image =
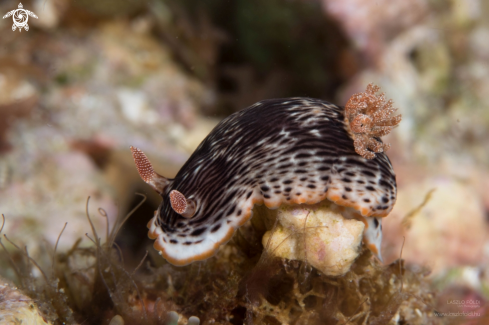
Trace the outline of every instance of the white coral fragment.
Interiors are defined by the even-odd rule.
[[[263,235],[262,242],[268,254],[278,257],[304,261],[329,276],[339,276],[344,274],[349,270],[351,265],[359,254],[365,226],[363,222],[353,219],[347,219],[341,213],[341,207],[327,200],[315,205],[284,206],[276,210],[277,226]]]

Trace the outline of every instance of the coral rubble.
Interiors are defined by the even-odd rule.
[[[277,226],[264,234],[262,241],[263,246],[268,254],[293,260],[305,261],[323,273],[331,276],[344,275],[358,255],[365,224],[357,219],[347,219],[339,212],[340,207],[326,200],[314,206],[285,206],[269,212],[276,212]]]

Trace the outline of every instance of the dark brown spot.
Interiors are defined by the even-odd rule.
[[[369,171],[365,171],[367,170],[361,172],[363,173],[363,174],[371,177],[375,177],[375,174]]]
[[[229,216],[234,213],[236,206],[234,206],[227,212],[226,216]]]
[[[381,179],[379,182],[379,183],[381,186],[386,187],[391,189],[393,187],[390,183],[386,181]]]
[[[211,233],[213,233],[219,230],[221,226],[221,224],[218,224],[211,229]]]
[[[200,228],[193,231],[190,235],[193,236],[198,236],[202,234],[207,228],[203,227],[205,228]]]
[[[288,163],[290,164],[285,164],[277,166],[277,169],[285,169],[290,167],[294,164]]]

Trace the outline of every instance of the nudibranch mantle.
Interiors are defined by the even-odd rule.
[[[143,166],[147,182],[161,194],[163,201],[148,225],[150,238],[155,239],[154,247],[173,265],[184,265],[211,257],[222,243],[226,243],[238,228],[252,216],[252,209],[255,204],[263,204],[272,210],[283,204],[314,204],[326,199],[345,207],[354,217],[362,219],[366,226],[365,238],[378,248],[381,234],[380,218],[388,215],[396,201],[396,178],[391,164],[384,152],[376,153],[374,159],[366,159],[355,152],[354,141],[344,121],[344,109],[322,100],[309,98],[266,99],[231,115],[220,122],[203,141],[180,170],[174,179],[166,179],[147,167],[149,161],[139,149],[131,148],[137,165]],[[183,195],[194,207],[191,217],[179,215],[172,207],[170,193],[174,190]]]

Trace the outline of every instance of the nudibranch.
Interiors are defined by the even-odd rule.
[[[395,175],[390,161],[384,152],[388,147],[379,139],[399,123],[400,117],[389,117],[393,110],[390,101],[386,103],[383,94],[375,95],[379,88],[369,85],[365,93],[355,94],[348,102],[345,109],[320,99],[294,98],[264,100],[231,115],[220,122],[202,142],[172,180],[156,173],[148,159],[140,149],[130,147],[140,176],[162,196],[162,203],[148,224],[150,238],[155,240],[154,246],[166,260],[175,265],[184,265],[211,257],[219,247],[230,239],[236,230],[250,218],[254,204],[263,204],[271,210],[283,205],[307,204],[311,205],[327,199],[344,208],[344,214],[365,222],[363,241],[380,259],[380,246],[382,234],[381,219],[389,214],[396,200],[397,191]]]

